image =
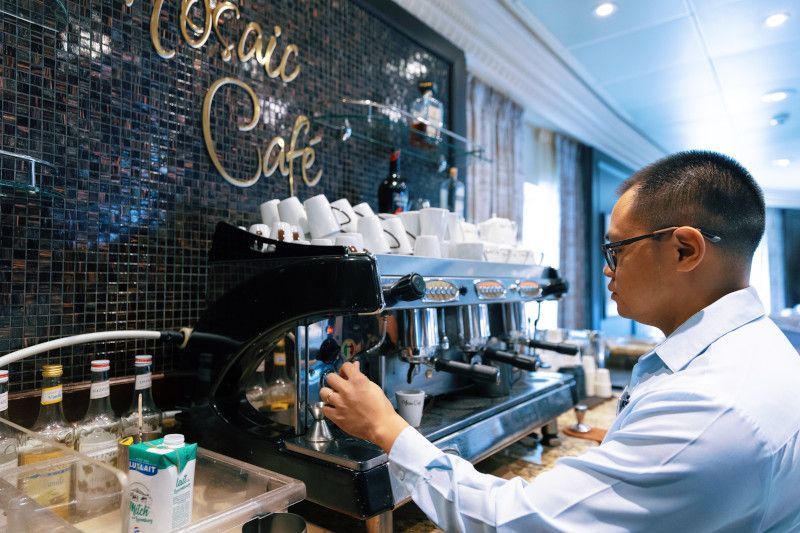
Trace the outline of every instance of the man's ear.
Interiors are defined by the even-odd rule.
[[[677,259],[677,270],[680,272],[690,272],[699,266],[705,257],[706,249],[706,243],[704,238],[700,231],[693,227],[683,226],[675,230],[672,235],[671,244]]]

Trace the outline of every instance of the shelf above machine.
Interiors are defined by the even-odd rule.
[[[474,158],[484,161],[490,161],[484,148],[467,138],[445,128],[437,128],[441,135],[441,139],[437,139],[414,127],[413,123],[421,123],[426,126],[434,126],[398,107],[366,99],[341,98],[342,112],[319,114],[314,117],[314,123],[336,132],[343,143],[353,138],[387,148],[400,148],[404,156],[439,165],[440,172],[445,170],[454,160]]]

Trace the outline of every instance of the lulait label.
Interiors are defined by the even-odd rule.
[[[41,397],[41,405],[48,405],[60,402],[62,401],[62,385],[52,387],[44,388],[43,387]]]
[[[109,381],[103,381],[101,382],[96,382],[91,384],[90,395],[90,399],[97,399],[101,398],[108,397],[110,393],[110,388]]]
[[[0,395],[0,412],[6,411],[8,408],[8,394],[9,393],[5,392],[1,394]]]
[[[145,374],[136,375],[135,384],[135,390],[140,390],[150,388],[152,383],[152,374],[149,372]]]

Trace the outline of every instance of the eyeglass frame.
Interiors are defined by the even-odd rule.
[[[654,231],[651,233],[603,244],[600,247],[607,265],[612,272],[616,271],[617,264],[616,259],[616,250],[626,245],[646,239],[656,238],[664,234],[678,229],[683,226],[674,226]],[[721,241],[722,237],[715,235],[700,228],[693,228],[698,230],[702,235],[712,243],[717,243]]]

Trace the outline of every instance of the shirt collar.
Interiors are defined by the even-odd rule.
[[[659,357],[673,373],[683,368],[711,344],[724,335],[764,315],[765,311],[754,287],[747,287],[724,296],[698,312],[682,324],[654,350]]]

